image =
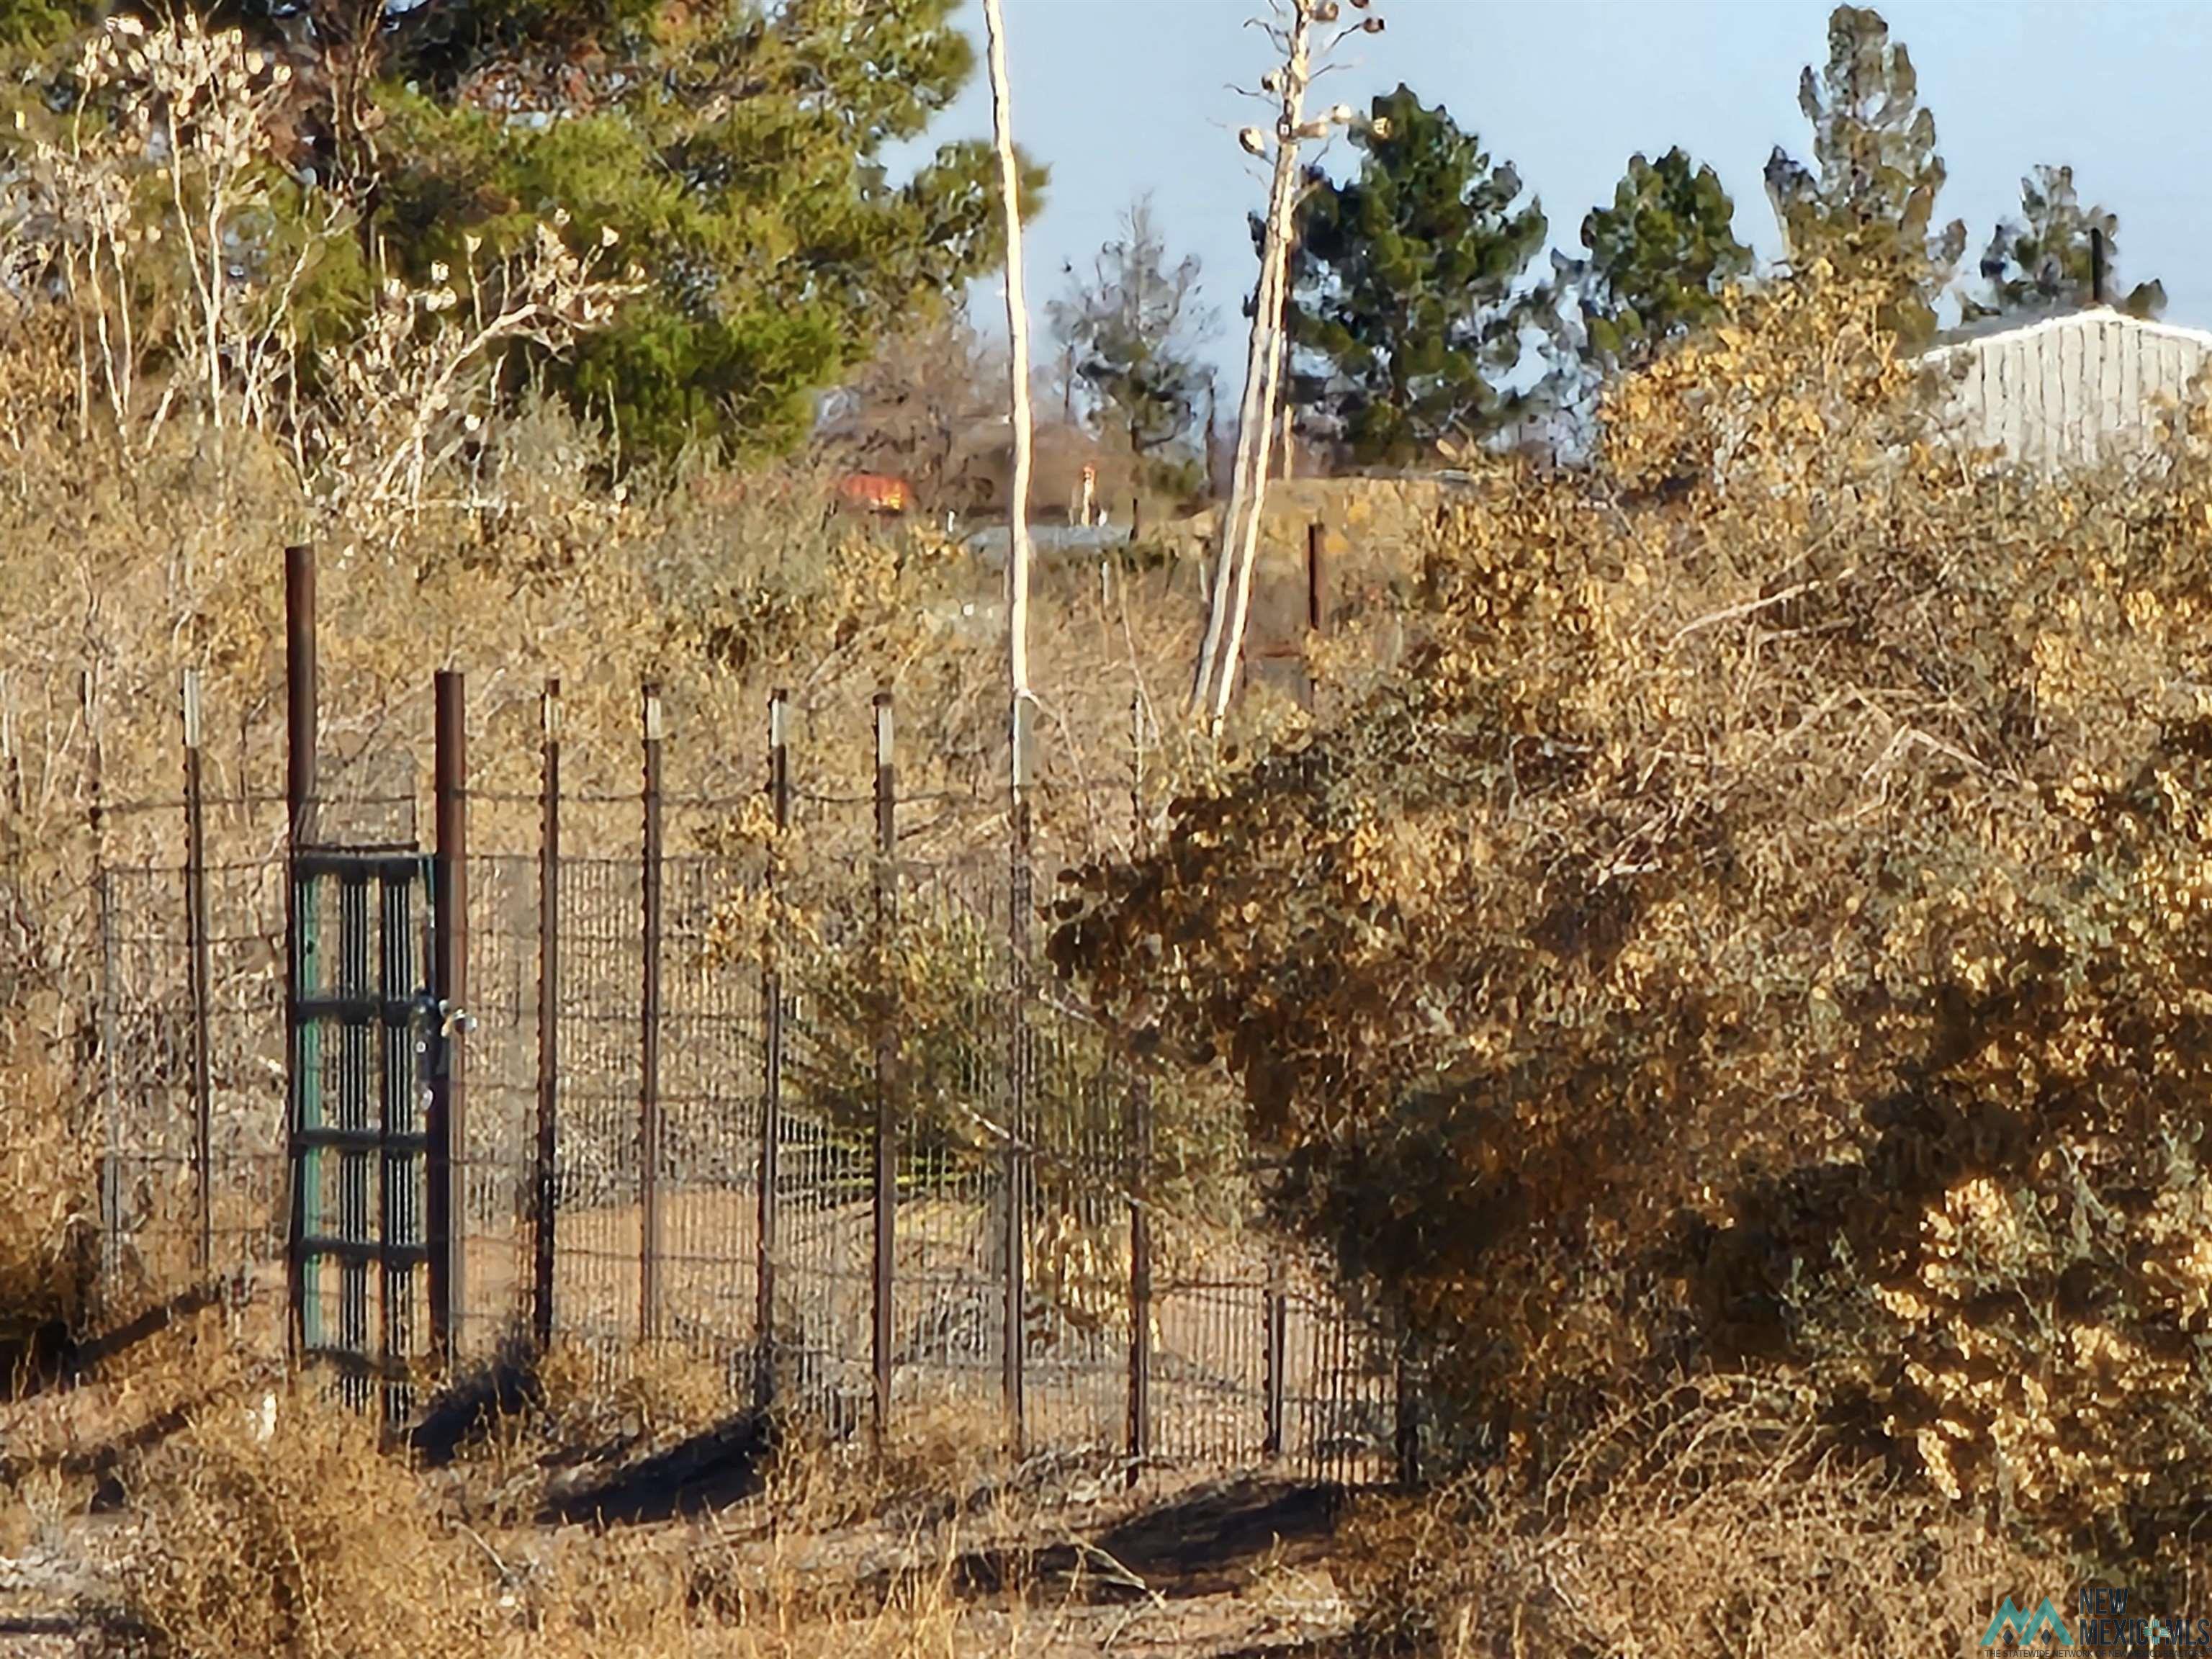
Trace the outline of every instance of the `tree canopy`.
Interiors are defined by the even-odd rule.
[[[2093,297],[2095,252],[2092,237],[2102,234],[2106,297],[2118,292],[2118,217],[2101,206],[2084,206],[2077,194],[2071,167],[2045,165],[2022,179],[2021,212],[1998,224],[1979,263],[1986,295],[1966,301],[1969,314],[1987,315],[2042,310],[2088,303]],[[2163,309],[2166,295],[2161,283],[2153,281],[2138,284],[2118,300],[2118,307],[2134,315],[2154,318]]]
[[[1719,314],[1725,284],[1748,277],[1753,264],[1751,252],[1733,233],[1734,204],[1711,166],[1698,164],[1678,146],[1651,163],[1642,152],[1632,156],[1610,204],[1594,209],[1580,229],[1586,257],[1561,262],[1561,277],[1576,301],[1588,336],[1587,349],[1596,362],[1609,365],[1642,358],[1662,343]]]
[[[1804,271],[1820,263],[1847,282],[1870,285],[1881,295],[1886,323],[1909,341],[1923,340],[1934,331],[1938,301],[1966,246],[1962,221],[1936,228],[1933,216],[1946,175],[1932,113],[1919,104],[1917,75],[1905,46],[1892,41],[1887,23],[1873,9],[1844,4],[1830,15],[1828,61],[1818,73],[1808,64],[1801,76],[1799,106],[1814,130],[1812,167],[1799,163],[1778,146],[1765,166],[1765,180],[1793,267]]]
[[[605,422],[627,455],[653,457],[701,441],[748,450],[787,447],[805,434],[814,392],[832,383],[885,334],[918,322],[1001,257],[988,143],[949,143],[904,179],[892,175],[887,152],[923,137],[969,77],[974,52],[954,21],[955,0],[884,0],[860,8],[839,1],[475,0],[387,9],[362,0],[319,0],[303,7],[240,0],[210,8],[294,65],[295,153],[279,159],[309,183],[301,216],[319,222],[338,204],[357,219],[363,253],[349,302],[357,310],[372,263],[410,276],[513,251],[557,210],[575,246],[614,244],[645,275],[646,290],[566,360],[531,364],[581,410]],[[54,33],[26,9],[9,27],[35,45]],[[99,9],[88,3],[69,9],[80,27]]]
[[[1073,374],[1090,391],[1097,419],[1125,433],[1137,459],[1190,437],[1212,376],[1198,354],[1212,320],[1199,300],[1200,261],[1191,255],[1171,265],[1148,199],[1140,198],[1123,215],[1121,234],[1104,246],[1089,278],[1071,274],[1067,292],[1049,307],[1054,329],[1073,355]]]
[[[1406,463],[1446,444],[1478,441],[1512,420],[1522,401],[1507,384],[1523,357],[1525,335],[1540,327],[1550,300],[1544,283],[1525,281],[1529,263],[1542,251],[1547,222],[1510,165],[1498,165],[1442,106],[1426,106],[1404,85],[1372,100],[1370,120],[1352,135],[1363,156],[1357,174],[1341,184],[1312,173],[1295,214],[1289,268],[1290,396],[1306,434],[1337,444],[1355,461]]]

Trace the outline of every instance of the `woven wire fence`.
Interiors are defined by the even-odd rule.
[[[1391,1346],[1310,1253],[1265,1227],[1231,1111],[1130,1060],[1121,1041],[1049,982],[1010,855],[870,856],[871,803],[848,796],[796,805],[793,827],[831,851],[800,869],[769,849],[609,851],[548,857],[502,819],[500,844],[467,858],[465,1085],[459,1141],[459,1353],[477,1358],[537,1329],[595,1350],[611,1370],[671,1346],[726,1366],[733,1402],[766,1393],[843,1428],[944,1406],[991,1415],[1032,1449],[1224,1470],[1280,1461],[1324,1479],[1383,1479],[1403,1467],[1408,1404]],[[169,865],[107,869],[100,877],[101,1018],[107,1129],[105,1235],[109,1270],[155,1291],[230,1272],[282,1285],[296,1167],[288,1153],[287,864],[270,857],[207,866],[204,977],[185,871]],[[398,1293],[420,1332],[419,1280],[380,1291],[339,1262],[306,1290],[319,1322],[349,1330]],[[344,1153],[314,1166],[313,1207],[362,1217],[386,1210],[377,1170]],[[349,1094],[344,1055],[317,1054],[352,1127],[370,1130],[390,1100]],[[415,839],[411,811],[356,832],[386,846]]]
[[[267,863],[209,868],[209,977],[203,1008],[193,995],[186,887],[181,866],[108,870],[99,888],[102,996],[100,1021],[105,1066],[106,1270],[111,1276],[151,1289],[179,1283],[202,1271],[220,1275],[280,1258],[286,1235],[286,1145],[283,1108],[285,1065],[283,957],[285,923],[282,866]],[[209,1092],[206,1180],[201,1180],[193,1048],[200,1036],[206,1041]]]

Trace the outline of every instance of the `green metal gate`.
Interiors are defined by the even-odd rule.
[[[374,1391],[387,1416],[405,1414],[409,1379],[437,1324],[428,1300],[430,1246],[425,1227],[430,1139],[425,1125],[445,1057],[444,1008],[430,980],[430,860],[415,849],[309,849],[296,850],[290,863],[291,955],[288,1002],[291,1193],[287,1274],[293,1347],[302,1358],[335,1364],[349,1397],[365,1405]]]

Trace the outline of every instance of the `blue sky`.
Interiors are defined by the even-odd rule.
[[[1824,59],[1827,4],[1776,0],[1375,0],[1389,32],[1348,44],[1346,67],[1321,83],[1327,100],[1357,103],[1402,81],[1480,134],[1494,159],[1510,159],[1546,210],[1555,245],[1575,247],[1583,215],[1610,194],[1631,153],[1681,145],[1717,167],[1736,200],[1738,232],[1764,256],[1778,251],[1759,171],[1776,143],[1806,155],[1810,132],[1795,101],[1800,69]],[[1938,216],[1967,220],[1971,262],[2000,215],[2016,208],[2020,178],[2038,162],[2071,163],[2081,193],[2119,214],[2122,277],[2164,280],[2170,321],[2212,326],[2212,4],[1914,2],[1878,7],[1911,52],[1950,173]],[[1237,384],[1243,359],[1237,310],[1254,264],[1243,216],[1263,197],[1264,174],[1233,137],[1260,108],[1229,88],[1255,82],[1268,49],[1243,22],[1265,0],[1006,0],[1017,137],[1053,173],[1047,208],[1028,228],[1030,301],[1039,320],[1069,261],[1084,270],[1132,197],[1148,189],[1173,252],[1198,253],[1223,325],[1212,354]],[[932,137],[988,133],[990,100],[980,64],[975,82]],[[970,0],[964,21],[981,42],[981,6]],[[994,286],[976,309],[980,321],[999,304]],[[1340,140],[1328,158],[1340,164],[1352,154]]]

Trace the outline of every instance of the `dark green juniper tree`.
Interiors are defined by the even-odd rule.
[[[1289,266],[1289,397],[1305,434],[1335,443],[1353,462],[1403,464],[1486,437],[1516,417],[1526,401],[1505,385],[1523,357],[1527,335],[1543,328],[1553,300],[1548,283],[1523,280],[1544,244],[1547,223],[1510,165],[1498,165],[1442,106],[1426,107],[1404,86],[1373,100],[1370,123],[1352,133],[1363,155],[1358,173],[1340,185],[1315,171],[1296,210]]]
[[[2093,233],[2103,233],[2106,295],[2117,294],[2118,216],[2100,206],[2083,206],[2077,194],[2070,167],[2040,166],[2021,181],[2021,212],[1998,224],[1981,259],[1980,272],[1987,289],[1985,295],[1966,300],[1969,316],[1986,316],[2059,308],[2089,303],[2093,294],[2094,266]],[[2161,283],[2154,281],[2138,284],[2116,301],[2120,309],[2136,316],[2154,317],[2163,309],[2166,295]]]
[[[1842,278],[1878,283],[1890,295],[1883,320],[1909,342],[1923,341],[1935,331],[1936,305],[1965,248],[1966,230],[1961,221],[1934,228],[1934,209],[1946,175],[1932,113],[1917,102],[1917,75],[1905,46],[1892,43],[1885,20],[1869,8],[1841,4],[1829,19],[1829,58],[1822,72],[1806,67],[1800,85],[1800,106],[1814,129],[1813,165],[1808,168],[1777,147],[1765,167],[1765,180],[1793,267],[1802,271],[1823,260]]]
[[[648,286],[608,330],[591,337],[571,362],[533,366],[584,413],[605,420],[628,457],[653,457],[701,442],[743,451],[787,447],[807,431],[814,394],[865,357],[872,342],[921,321],[1002,257],[988,142],[949,143],[905,180],[893,180],[884,153],[925,133],[969,80],[974,51],[954,20],[958,0],[434,0],[403,9],[376,0],[220,0],[204,9],[283,53],[295,68],[296,151],[281,160],[313,186],[359,205],[359,234],[350,277],[334,269],[315,292],[339,312],[364,296],[374,263],[415,274],[515,248],[556,207],[574,214],[566,231],[580,247],[611,231]],[[0,36],[49,49],[95,21],[104,6],[0,0]],[[303,220],[326,219],[328,201],[307,200]],[[49,77],[66,99],[66,71]]]

